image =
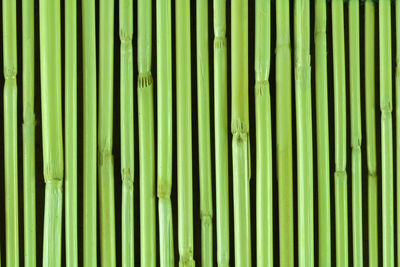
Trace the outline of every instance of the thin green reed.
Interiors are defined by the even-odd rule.
[[[95,20],[95,0],[82,0],[82,52],[83,74],[83,167],[83,259],[84,267],[93,267],[97,266],[97,246],[92,244],[97,244],[97,94],[96,61],[96,41]]]
[[[122,267],[129,267],[134,265],[134,174],[134,103],[133,99],[134,95],[133,72],[133,49],[132,45],[133,25],[133,0],[121,0],[119,3],[119,20],[120,50],[120,107],[121,159],[122,192],[121,215]]]
[[[291,81],[292,77],[291,68],[291,52],[290,29],[290,0],[281,0],[276,2],[276,47],[275,51],[276,57],[275,63],[276,71],[276,108],[277,166],[279,217],[279,244],[280,264],[283,266],[293,266],[294,262],[294,245],[293,222],[293,181],[292,158],[292,104]]]
[[[347,207],[347,185],[346,162],[346,77],[345,60],[344,29],[343,0],[332,0],[332,13],[333,67],[334,89],[334,106],[335,156],[335,172],[334,176],[335,190],[335,205],[336,245],[336,262],[338,266],[348,267],[348,230]]]
[[[314,5],[315,17],[314,35],[315,49],[315,84],[316,106],[317,155],[318,185],[318,240],[319,266],[331,266],[331,218],[330,214],[331,210],[330,197],[330,174],[329,151],[329,129],[328,106],[327,55],[327,38],[326,33],[327,23],[326,0],[317,0]]]
[[[392,124],[392,72],[391,66],[392,62],[391,43],[391,5],[390,0],[381,0],[379,3],[379,50],[380,90],[381,131],[382,173],[382,235],[383,267],[394,266],[394,218],[393,203],[394,199],[393,192],[393,147]]]
[[[213,0],[214,25],[214,118],[215,140],[215,169],[216,203],[216,217],[217,251],[217,262],[219,267],[225,267],[229,266],[230,250],[229,248],[230,244],[229,240],[230,236],[229,231],[229,182],[228,159],[228,135],[227,80],[227,51],[226,28],[226,0]]]
[[[395,5],[395,13],[396,11],[395,18],[396,24],[395,28],[396,34],[396,67],[395,71],[396,75],[395,78],[396,86],[395,91],[396,89],[396,103],[399,103],[400,103],[400,1],[396,0]],[[396,123],[397,127],[396,132],[396,166],[400,166],[400,105],[398,104],[396,106]],[[397,222],[400,222],[400,194],[397,194]],[[396,182],[397,188],[397,192],[400,192],[400,172],[398,169],[397,173]],[[398,262],[400,262],[400,240],[398,237],[397,242]],[[397,236],[399,237],[400,232],[400,228],[398,225],[397,230]]]
[[[140,182],[140,223],[141,229],[140,233],[141,253],[141,266],[156,266],[156,259],[155,255],[156,247],[156,222],[155,207],[156,203],[155,186],[155,161],[153,104],[153,83],[151,71],[152,47],[152,10],[151,1],[145,0],[138,0],[138,58],[138,86],[137,90],[138,98],[139,142]]]
[[[295,62],[295,85],[296,109],[297,156],[298,172],[298,234],[299,242],[298,246],[299,260],[299,266],[314,266],[314,244],[313,221],[313,157],[312,134],[311,86],[310,25],[310,4],[309,0],[296,0],[294,3],[294,29],[295,49],[294,54]]]
[[[363,266],[363,246],[362,223],[362,176],[361,153],[361,140],[362,136],[361,119],[360,81],[360,64],[359,9],[359,0],[350,0],[348,4],[348,10],[349,30],[348,34],[349,40],[349,64],[350,86],[350,117],[351,125],[352,175],[352,211],[353,233],[353,266]]]
[[[116,265],[115,236],[115,222],[114,199],[114,160],[112,152],[113,146],[113,84],[114,26],[114,0],[100,0],[99,9],[99,87],[98,150],[99,160],[98,158],[99,186],[99,208],[101,265],[112,267]]]
[[[375,96],[375,3],[371,0],[365,2],[364,10],[365,14],[364,19],[365,41],[364,45],[365,49],[365,63],[364,67],[365,77],[365,101],[366,133],[367,155],[368,177],[368,221],[369,267],[378,266],[378,200],[378,195],[377,191],[378,186],[377,175],[376,144],[376,135],[375,112],[376,105]]]
[[[3,97],[4,111],[4,142],[5,190],[5,214],[6,236],[6,265],[9,267],[19,267],[18,218],[18,171],[17,138],[17,82],[16,78],[17,72],[17,44],[16,17],[17,13],[15,0],[3,0],[2,4],[3,18],[3,46],[4,76],[5,80]]]
[[[35,127],[36,123],[34,110],[35,80],[35,71],[34,66],[35,62],[34,39],[34,0],[24,0],[22,4],[22,33],[23,43],[22,41],[23,65],[22,77],[23,83],[23,170],[23,185],[24,207],[24,258],[25,266],[36,267],[36,229],[35,180]]]
[[[39,0],[39,6],[40,28],[40,51],[41,85],[42,121],[43,155],[43,163],[44,177],[46,184],[45,200],[44,223],[43,248],[43,266],[48,267],[56,267],[61,266],[61,238],[62,230],[63,182],[64,162],[63,153],[62,118],[62,85],[61,62],[61,40],[60,1],[44,0]]]
[[[158,197],[159,227],[160,263],[160,267],[170,267],[174,266],[174,251],[173,230],[172,207],[171,203],[172,177],[172,76],[172,51],[171,0],[156,0],[156,6],[157,62],[157,153],[157,193]]]
[[[256,30],[255,41],[255,74],[256,78],[255,89],[256,119],[256,180],[256,203],[257,251],[257,266],[273,266],[273,229],[272,180],[272,141],[271,118],[271,106],[269,81],[270,63],[271,35],[271,19],[270,15],[271,9],[271,1],[257,0],[255,8],[256,12],[255,17],[255,26]]]
[[[231,130],[233,138],[232,143],[233,178],[234,210],[235,254],[235,266],[242,267],[247,266],[251,266],[251,245],[250,222],[250,200],[249,183],[251,175],[250,172],[250,154],[248,92],[248,0],[234,0],[231,4],[231,34],[232,42],[231,49],[232,67],[231,71],[232,83],[232,96],[231,100],[232,112]]]
[[[77,211],[78,207],[77,196],[78,192],[77,183],[77,11],[76,0],[65,1],[65,91],[65,150],[65,223],[66,265],[70,267],[78,265],[78,216]]]
[[[199,159],[200,200],[201,235],[202,243],[201,248],[202,266],[213,266],[213,237],[212,233],[213,229],[213,214],[211,168],[210,118],[209,91],[209,82],[208,25],[208,0],[196,0],[196,32],[197,62],[197,92],[198,114],[198,137]]]

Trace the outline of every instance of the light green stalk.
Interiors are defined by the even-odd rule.
[[[348,236],[347,203],[347,185],[346,162],[346,80],[345,57],[344,34],[343,0],[332,0],[332,24],[333,56],[334,95],[334,104],[335,144],[335,172],[334,176],[335,188],[335,205],[336,245],[336,265],[345,267],[348,266]]]
[[[289,0],[276,1],[276,48],[275,52],[276,56],[276,113],[277,161],[279,220],[279,246],[280,262],[281,266],[293,266],[294,262],[294,245],[293,222],[293,186],[292,153],[292,115],[291,77],[291,55],[290,32],[290,13]]]
[[[100,0],[99,17],[99,107],[98,149],[99,156],[98,165],[99,175],[99,206],[100,228],[100,241],[101,265],[111,267],[116,266],[115,243],[115,226],[114,195],[114,160],[112,152],[113,140],[113,85],[114,25],[114,0]]]
[[[95,22],[95,0],[82,0],[82,34],[83,80],[83,141],[84,145],[83,150],[83,259],[84,267],[97,267],[97,245],[92,245],[97,243],[97,96],[96,73],[96,39]]]
[[[362,176],[361,153],[361,140],[362,136],[361,121],[360,79],[360,54],[359,31],[359,0],[350,0],[348,4],[349,34],[349,53],[350,89],[350,108],[351,130],[352,167],[352,211],[353,233],[353,266],[363,266],[363,247],[362,224]]]
[[[396,31],[396,73],[395,79],[396,85],[396,96],[395,94],[396,100],[396,123],[397,127],[396,132],[396,167],[400,166],[400,103],[400,44],[400,1],[396,0],[395,4],[395,8],[396,16],[395,14],[396,27],[395,31]],[[400,194],[397,193],[397,221],[400,222]],[[400,192],[400,172],[398,168],[397,175],[396,179],[397,191]],[[400,239],[397,237],[397,248],[398,262],[400,262]],[[399,223],[398,223],[397,230],[397,235],[399,238],[400,230]]]
[[[311,84],[310,47],[310,4],[309,0],[295,0],[294,5],[295,62],[296,115],[297,149],[298,181],[298,234],[299,266],[309,267],[314,266],[313,201],[313,159],[312,136]]]
[[[173,232],[172,209],[170,196],[172,187],[172,87],[172,66],[171,5],[171,1],[156,0],[157,46],[157,140],[157,187],[159,219],[160,267],[174,267],[174,249]]]
[[[16,77],[17,73],[17,38],[16,23],[17,19],[16,0],[3,0],[2,4],[3,18],[3,47],[4,75],[5,79],[3,99],[4,109],[4,159],[5,185],[4,189],[5,193],[5,209],[6,241],[6,263],[7,267],[19,267],[19,261],[18,218],[18,170],[17,127],[17,81]]]
[[[273,267],[273,220],[272,163],[272,141],[271,118],[271,108],[269,78],[270,67],[271,31],[271,19],[270,15],[271,9],[271,4],[269,0],[257,0],[255,8],[256,12],[255,23],[256,30],[255,41],[255,70],[256,82],[255,86],[256,120],[256,155],[257,153],[256,166],[257,185],[256,192],[256,205],[257,215],[256,219],[257,233],[257,266]]]
[[[22,47],[23,59],[23,70],[22,74],[23,84],[23,178],[24,212],[24,257],[25,267],[36,267],[36,216],[35,193],[35,127],[36,123],[34,109],[35,81],[35,71],[34,66],[35,62],[34,41],[34,0],[24,0],[22,4],[22,19],[23,27],[22,31],[23,39]]]
[[[138,106],[139,128],[140,175],[140,222],[141,230],[140,234],[141,250],[141,266],[156,266],[156,259],[155,255],[156,247],[156,223],[155,208],[156,202],[155,187],[154,130],[153,105],[153,83],[151,71],[152,47],[152,10],[151,1],[145,0],[138,0],[138,70],[139,74],[138,79]]]
[[[219,267],[225,267],[229,266],[230,250],[229,248],[230,244],[229,240],[230,236],[229,229],[229,182],[228,159],[228,129],[227,86],[227,51],[226,28],[226,0],[213,0],[214,26],[214,115],[215,143],[215,169],[216,203],[216,217],[217,251],[217,262]]]
[[[231,100],[232,112],[231,131],[233,136],[232,145],[234,211],[235,252],[235,266],[242,267],[247,266],[251,266],[251,245],[250,222],[250,200],[249,183],[251,175],[250,172],[250,150],[249,127],[248,90],[248,0],[233,0],[231,4],[231,33],[232,43],[231,47],[232,69],[232,96]]]
[[[326,2],[325,0],[315,1],[314,12],[315,10],[315,27],[314,31],[315,53],[315,78],[316,110],[317,141],[318,171],[318,232],[319,266],[331,266],[331,218],[330,214],[331,210],[330,197],[330,174],[329,151],[329,129],[328,106],[328,93],[327,70],[327,54],[326,29],[327,25]]]
[[[365,100],[366,134],[367,154],[368,176],[368,223],[369,267],[378,266],[378,214],[377,203],[378,195],[377,190],[378,186],[377,175],[376,144],[376,138],[375,109],[376,105],[375,100],[375,6],[374,1],[370,0],[365,2],[364,13],[365,11],[365,70]]]
[[[393,203],[394,199],[393,192],[393,147],[392,124],[392,71],[391,66],[392,62],[391,43],[391,5],[390,0],[379,0],[379,59],[380,81],[380,97],[381,125],[382,179],[382,235],[383,267],[394,266],[394,218]]]
[[[190,1],[184,0],[176,0],[175,4],[176,46],[176,87],[177,105],[176,109],[177,115],[177,141],[178,203],[178,244],[180,257],[179,262],[179,267],[194,267],[193,253],[194,249],[193,240],[193,217],[192,174],[192,148],[191,105],[191,85],[190,30]]]
[[[121,44],[120,47],[120,101],[121,105],[120,108],[121,156],[122,195],[121,214],[122,267],[129,267],[134,266],[134,111],[134,103],[133,99],[134,95],[133,72],[133,50],[132,46],[133,24],[133,0],[121,0],[119,3],[119,31]]]
[[[43,162],[44,178],[46,183],[44,221],[43,252],[43,267],[57,267],[61,266],[61,242],[62,226],[63,174],[64,170],[62,124],[62,94],[61,52],[60,1],[46,0],[39,0],[39,6],[40,28],[40,50],[41,84],[42,122],[43,154]]]
[[[197,92],[198,114],[198,136],[199,158],[200,201],[200,210],[202,243],[201,248],[202,266],[213,266],[213,237],[212,233],[213,229],[212,187],[211,176],[211,155],[210,132],[209,80],[208,27],[208,0],[196,0],[196,19],[197,75]]]

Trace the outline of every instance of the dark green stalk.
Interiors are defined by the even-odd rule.
[[[400,1],[396,0],[395,5],[395,10],[396,14],[395,16],[396,26],[395,32],[396,30],[396,70],[395,75],[396,89],[395,87],[396,93],[396,120],[396,166],[400,166],[400,103],[400,44]],[[400,218],[400,193],[397,193],[397,224],[398,222],[397,231],[397,236],[399,237],[400,231],[400,224],[399,226]],[[397,192],[400,192],[400,171],[397,170],[396,182],[397,188]],[[397,248],[398,262],[400,262],[400,238],[397,239]]]

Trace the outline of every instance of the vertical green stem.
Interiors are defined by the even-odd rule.
[[[396,123],[397,127],[396,132],[396,167],[400,166],[400,103],[400,44],[400,0],[395,0],[395,13],[396,11],[395,18],[396,24],[395,28],[396,34],[396,68],[395,72],[396,92],[395,98],[396,96]],[[397,236],[399,237],[400,231],[400,224],[399,226],[400,218],[400,193],[397,193],[397,220],[398,224],[397,229]],[[396,186],[397,184],[397,192],[400,192],[400,170],[397,168]],[[400,262],[400,238],[397,239],[397,248],[398,262]]]
[[[273,266],[273,233],[272,176],[272,145],[271,112],[270,89],[269,83],[271,38],[271,24],[270,11],[271,13],[270,1],[257,0],[255,10],[256,10],[255,25],[256,29],[255,42],[255,71],[256,81],[255,85],[256,121],[256,155],[257,153],[256,166],[257,185],[256,192],[256,205],[257,215],[256,219],[257,233],[257,266]]]
[[[17,72],[17,44],[16,19],[17,13],[15,0],[3,0],[2,4],[3,18],[3,47],[4,75],[5,79],[3,99],[4,109],[4,142],[5,190],[5,209],[6,241],[6,263],[7,267],[19,267],[19,261],[18,218],[18,172],[17,127],[17,82],[16,78]]]

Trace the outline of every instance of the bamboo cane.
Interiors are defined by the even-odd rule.
[[[226,0],[213,0],[214,24],[214,117],[215,139],[215,175],[216,197],[216,222],[217,244],[217,262],[219,267],[225,267],[229,266],[230,251],[229,246],[229,239],[230,235],[229,230],[229,182],[228,159],[228,129],[227,86],[227,51],[226,28]]]
[[[3,97],[4,111],[4,146],[5,196],[5,209],[6,241],[6,266],[11,267],[19,267],[19,254],[18,250],[19,246],[18,237],[18,172],[17,129],[17,82],[16,78],[17,72],[17,46],[16,17],[17,13],[15,0],[4,0],[2,3],[3,19],[3,46],[4,76],[5,80]]]
[[[391,5],[389,0],[381,0],[379,3],[379,59],[380,81],[380,99],[381,121],[382,172],[382,218],[383,266],[394,266],[394,224],[393,203],[394,199],[393,194],[393,147],[392,124],[392,97],[391,46]]]
[[[360,89],[360,61],[359,26],[359,0],[350,0],[348,4],[349,32],[349,54],[350,95],[350,108],[351,130],[352,167],[352,210],[353,232],[353,266],[363,266],[363,249],[362,222],[362,180],[361,157],[361,140],[362,136],[361,131],[361,112]]]
[[[396,86],[395,90],[396,90],[396,122],[397,127],[396,132],[396,167],[400,166],[400,109],[400,105],[397,103],[400,103],[400,3],[398,0],[395,2],[395,6],[396,34],[396,74],[395,78]],[[397,192],[397,221],[400,222],[400,194]],[[397,191],[400,192],[400,171],[397,169],[397,175],[396,179]],[[400,240],[398,237],[397,242],[397,248],[398,262],[400,262]],[[397,230],[397,237],[400,233],[400,227],[398,222]]]
[[[331,209],[330,198],[330,175],[329,152],[329,130],[328,107],[328,93],[327,70],[326,15],[326,0],[315,1],[314,12],[315,10],[315,27],[314,31],[315,53],[315,73],[316,115],[317,137],[318,187],[318,214],[319,266],[331,266],[331,218],[330,213]]]
[[[93,267],[97,266],[97,245],[92,245],[97,243],[97,93],[96,70],[96,32],[92,29],[95,29],[95,0],[82,0],[82,28],[83,84],[83,141],[84,145],[83,152],[84,161],[83,166],[83,259],[84,267]]]
[[[190,2],[185,0],[176,0],[175,4],[176,46],[176,86],[177,106],[176,110],[177,114],[177,140],[178,194],[178,244],[180,257],[179,262],[179,267],[193,267],[195,264],[193,257],[193,212],[192,179],[192,141],[191,137],[192,133],[191,122],[191,86],[190,33]]]
[[[377,190],[378,186],[377,175],[376,145],[375,112],[375,42],[375,5],[373,1],[366,1],[364,9],[365,15],[365,92],[366,132],[367,154],[368,176],[368,240],[369,248],[369,267],[378,266],[378,229]]]
[[[34,64],[35,60],[34,43],[34,0],[25,0],[22,4],[22,23],[23,45],[22,49],[23,57],[23,71],[22,73],[23,85],[23,170],[24,220],[24,258],[25,266],[36,267],[36,227],[35,184],[35,127],[36,123],[34,109],[35,79],[34,80],[35,73]]]
[[[61,62],[61,38],[60,15],[60,1],[39,0],[40,34],[41,97],[42,109],[42,126],[44,173],[44,177],[46,184],[45,203],[44,226],[43,249],[43,266],[49,266],[54,267],[61,266],[61,248],[62,214],[62,194],[64,163],[63,152],[62,117],[61,91],[62,87]]]
[[[255,25],[256,29],[255,42],[255,70],[256,82],[255,86],[256,118],[256,148],[257,160],[256,158],[257,172],[256,206],[257,214],[256,222],[257,230],[257,266],[273,266],[273,225],[272,184],[272,143],[271,120],[271,109],[269,79],[270,63],[270,51],[271,47],[270,40],[271,21],[270,14],[271,5],[270,1],[257,0],[255,9],[256,11]]]
[[[102,266],[107,266],[112,267],[116,265],[115,244],[115,222],[114,199],[114,161],[112,152],[113,138],[113,51],[114,47],[113,43],[114,33],[114,0],[100,0],[99,25],[99,117],[98,140],[98,150],[99,156],[98,165],[99,177],[99,206],[100,228],[100,240],[101,262]]]
[[[343,0],[332,0],[332,23],[333,55],[334,96],[335,108],[334,107],[335,117],[335,167],[336,167],[334,176],[335,182],[335,206],[336,244],[336,264],[339,266],[348,266],[348,240],[347,207],[347,185],[346,162],[346,85],[344,35]]]
[[[77,23],[76,0],[65,1],[65,156],[65,227],[66,249],[66,265],[72,267],[78,265],[78,223],[77,210],[78,206],[77,199]]]
[[[232,44],[231,49],[232,55],[232,96],[231,100],[232,104],[232,114],[231,129],[233,137],[232,144],[234,210],[235,250],[235,266],[241,267],[246,266],[251,266],[251,246],[250,223],[250,199],[249,195],[250,167],[250,151],[249,128],[248,93],[248,4],[247,0],[234,0],[231,4],[231,32]]]
[[[141,232],[140,236],[141,244],[141,266],[156,266],[156,259],[154,251],[156,250],[156,229],[155,206],[155,176],[154,147],[154,130],[153,107],[153,83],[151,71],[151,59],[152,53],[151,49],[152,35],[152,10],[151,1],[143,0],[138,0],[138,70],[139,74],[138,81],[138,105],[139,127],[140,175],[140,220]]]
[[[120,108],[121,156],[122,195],[121,214],[121,228],[122,250],[122,266],[127,267],[134,266],[134,175],[134,115],[133,108],[134,104],[133,99],[133,50],[132,46],[133,24],[133,0],[121,0],[119,3],[119,13],[120,55],[121,59],[120,64]]]
[[[292,155],[292,118],[291,113],[292,107],[291,84],[291,55],[290,32],[290,13],[289,0],[276,1],[276,59],[275,63],[276,67],[276,110],[277,164],[278,186],[279,220],[279,244],[280,264],[283,266],[293,266],[294,262],[294,245],[293,222],[293,190]]]
[[[295,59],[296,116],[297,148],[297,163],[299,167],[298,172],[298,210],[299,266],[314,266],[313,215],[313,160],[312,137],[312,122],[311,99],[311,87],[310,44],[310,15],[309,0],[296,0],[294,3],[294,13]]]
[[[200,208],[202,244],[201,247],[202,266],[213,266],[213,237],[212,233],[213,229],[212,185],[211,178],[211,146],[210,141],[209,86],[209,71],[208,48],[208,5],[207,0],[196,0],[196,19],[197,63],[197,90],[198,112],[198,129],[199,165],[200,195]]]
[[[171,198],[172,180],[172,71],[171,10],[171,1],[156,0],[157,45],[157,133],[157,147],[158,151],[157,156],[157,193],[159,201],[159,217],[160,263],[160,267],[170,267],[174,266],[174,253],[173,228]]]

